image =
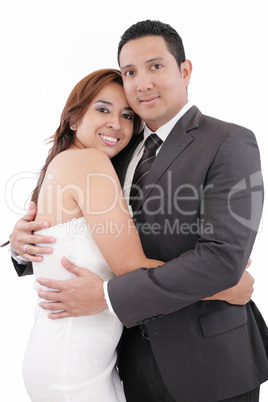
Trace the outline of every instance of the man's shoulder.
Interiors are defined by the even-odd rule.
[[[196,129],[214,130],[218,132],[226,132],[236,130],[247,130],[246,128],[236,123],[217,118],[207,114],[203,114],[194,104],[183,116],[179,121],[184,128],[186,132],[189,132]]]
[[[220,144],[228,138],[235,138],[240,141],[244,138],[251,138],[251,141],[255,141],[255,136],[253,132],[249,129],[243,126],[236,123],[211,116],[207,114],[203,114],[195,105],[192,109],[191,123],[190,130],[189,134],[196,139],[198,138],[202,141],[208,142],[212,144]],[[194,126],[193,121],[196,121]],[[191,108],[188,112],[191,112]]]
[[[228,121],[205,114],[202,114],[200,121],[205,125],[209,125],[218,129],[226,131],[241,131],[239,130],[246,131],[250,131],[249,129],[239,124],[234,122]]]

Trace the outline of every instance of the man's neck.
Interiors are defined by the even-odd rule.
[[[183,107],[173,118],[163,125],[158,128],[158,129],[154,131],[150,129],[147,125],[145,125],[144,132],[144,139],[145,139],[153,132],[157,133],[160,138],[164,141],[164,140],[169,133],[182,116],[189,110],[192,106],[191,102],[187,102]]]

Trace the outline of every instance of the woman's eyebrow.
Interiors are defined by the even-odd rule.
[[[99,103],[103,103],[108,105],[112,105],[112,103],[108,101],[100,99],[98,99],[98,100],[94,102],[94,104]]]
[[[100,103],[104,103],[104,104],[112,106],[113,104],[110,102],[105,100],[99,99],[93,103],[95,104]],[[130,106],[126,106],[122,108],[129,111],[132,111],[134,113],[132,108]]]

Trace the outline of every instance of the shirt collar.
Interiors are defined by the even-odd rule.
[[[164,142],[172,129],[179,120],[193,105],[189,102],[187,102],[177,115],[176,115],[168,122],[162,126],[158,128],[155,132],[162,140]],[[145,124],[144,131],[144,140],[146,140],[148,136],[152,134],[152,130],[150,130]]]

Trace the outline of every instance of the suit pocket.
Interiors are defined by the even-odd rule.
[[[247,322],[247,314],[245,306],[230,306],[228,308],[204,315],[199,317],[200,323],[201,328],[204,336],[209,337],[221,334],[230,331],[239,327],[243,325]]]

